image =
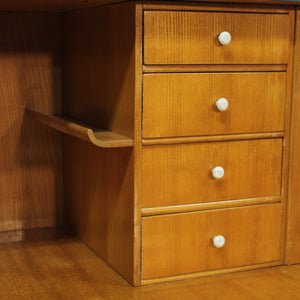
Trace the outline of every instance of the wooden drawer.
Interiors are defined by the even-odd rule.
[[[264,140],[256,140],[225,142],[156,146],[147,146],[142,148],[142,207],[155,207],[196,203],[272,196],[279,196],[281,192],[282,139],[266,139]],[[224,167],[225,173],[224,177],[220,179],[214,179],[210,170],[218,166]]]
[[[289,46],[290,18],[289,14],[263,13],[210,12],[178,11],[144,11],[144,63],[147,64],[283,64],[288,62]],[[218,40],[218,35],[224,31],[230,32],[232,39],[229,45],[222,46]]]
[[[144,75],[143,122],[143,134],[144,138],[224,134],[284,131],[285,100],[286,94],[286,74],[282,72],[263,73],[235,73],[159,74],[152,74]],[[221,98],[227,98],[229,105],[226,111],[218,111],[216,101]]]
[[[142,279],[150,279],[204,271],[263,263],[280,261],[281,214],[281,204],[268,205],[201,212],[149,217],[143,218],[142,246]],[[217,235],[225,236],[225,245],[221,248],[215,248],[212,238]]]

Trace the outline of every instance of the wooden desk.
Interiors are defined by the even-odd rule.
[[[206,1],[180,2],[88,1],[56,1],[42,4],[37,0],[24,3],[19,1],[1,1],[0,9],[13,11],[0,13],[0,55],[2,165],[0,181],[1,231],[33,228],[67,226],[105,261],[135,286],[284,264],[300,262],[300,230],[298,196],[298,122],[298,67],[299,13],[293,1],[251,1],[247,4]],[[232,40],[226,45],[222,45],[221,32],[229,32]]]

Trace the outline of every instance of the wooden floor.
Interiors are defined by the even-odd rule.
[[[278,267],[272,268],[191,280],[145,287],[133,288],[81,242],[77,239],[64,232],[45,231],[15,232],[0,235],[0,299],[116,299],[127,300],[140,299],[144,300],[151,299],[181,299],[231,299],[235,300],[246,299],[300,299],[300,265]]]

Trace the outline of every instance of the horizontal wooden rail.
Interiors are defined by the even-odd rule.
[[[245,72],[285,72],[287,69],[287,65],[282,64],[274,65],[216,65],[210,64],[212,65],[143,65],[143,73],[147,74],[148,73],[186,73],[209,72],[224,73],[231,72],[236,72],[240,73]]]
[[[181,213],[200,211],[207,210],[222,209],[245,206],[280,203],[281,201],[281,196],[276,196],[272,197],[253,198],[234,200],[214,202],[189,204],[170,206],[158,207],[142,208],[142,216],[144,217],[158,215]]]
[[[209,136],[200,136],[180,137],[160,138],[142,139],[142,145],[146,146],[155,145],[181,144],[186,143],[199,143],[212,142],[233,141],[246,140],[259,139],[280,138],[284,137],[284,132],[269,132],[265,133],[259,133],[241,134],[219,135],[213,136],[215,135]]]
[[[26,113],[32,118],[44,124],[57,130],[67,134],[78,138],[91,143],[98,147],[107,148],[133,147],[133,139],[118,134],[113,132],[97,129],[87,125],[82,124],[66,117],[60,116],[55,116],[49,115],[42,113],[30,108],[26,108]]]

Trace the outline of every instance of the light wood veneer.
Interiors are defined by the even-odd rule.
[[[268,140],[259,140],[193,144],[160,146],[145,147],[142,151],[142,207],[150,207],[185,204],[257,197],[276,196],[281,195],[282,139],[270,139]],[[224,177],[220,179],[213,179],[211,169],[218,166],[224,167],[225,173]]]
[[[188,74],[184,73],[160,74],[144,74],[143,105],[143,138],[170,137],[182,136],[213,135],[284,131],[285,104],[286,92],[286,73],[281,72],[259,73],[196,73]],[[220,98],[226,98],[229,103],[228,109],[223,112],[218,110],[215,103]]]
[[[289,193],[287,227],[286,254],[285,262],[288,264],[300,263],[300,200],[300,184],[299,186],[300,176],[299,170],[300,162],[300,157],[299,153],[300,149],[300,91],[299,87],[300,77],[300,9],[297,10],[296,35],[296,40],[294,62],[294,77],[293,100],[292,113],[291,136],[291,151],[290,162],[289,185]]]
[[[266,206],[259,206],[200,212],[143,218],[142,255],[142,279],[148,279],[160,277],[168,277],[182,274],[263,263],[276,261],[279,265],[281,259],[280,255],[281,215],[281,204],[275,204]],[[226,238],[225,245],[221,248],[217,248],[213,245],[212,238],[217,235],[222,235]]]
[[[285,236],[287,240],[286,262],[297,262],[298,254],[297,158],[297,118],[298,30],[296,41],[293,116],[289,200],[287,196],[288,184],[295,11],[294,6],[205,3],[200,1],[186,2],[149,2],[102,0],[83,1],[79,0],[46,1],[32,0],[25,2],[13,0],[0,2],[0,9],[68,10],[63,13],[26,12],[0,13],[0,69],[1,119],[0,230],[31,228],[63,225],[69,228],[106,262],[134,286],[265,267],[283,263]],[[231,32],[232,40],[228,46],[220,46],[216,36],[225,29]],[[227,97],[230,105],[226,112],[220,113],[215,110],[215,101],[220,97]],[[219,249],[213,248],[211,242],[214,234],[226,234],[226,245]],[[211,169],[219,165],[225,168],[225,176],[219,180],[211,179]],[[286,205],[288,204],[288,225],[286,234]]]
[[[288,62],[289,52],[289,36],[286,34],[291,30],[290,25],[290,18],[288,14],[256,13],[205,12],[181,11],[145,11],[144,16],[144,63],[146,64],[279,64]],[[226,46],[222,46],[217,39],[218,35],[224,31],[229,31],[232,35],[232,42]]]

